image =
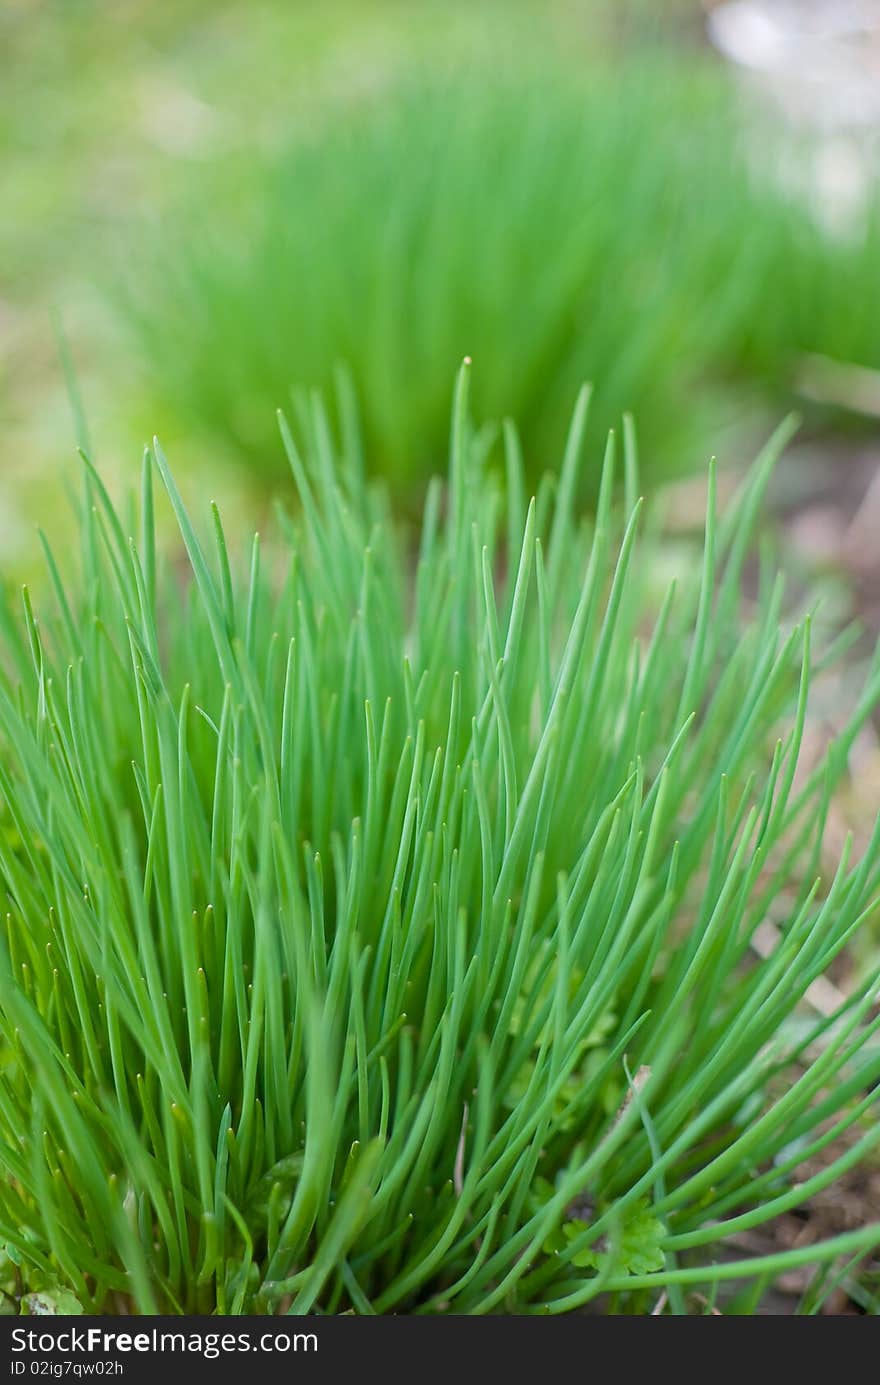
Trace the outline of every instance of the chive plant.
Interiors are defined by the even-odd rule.
[[[248,152],[248,167],[233,176],[227,157],[207,164],[166,212],[160,232],[143,237],[128,227],[122,240],[119,303],[141,361],[152,417],[247,464],[254,481],[278,481],[271,410],[298,380],[329,390],[340,357],[351,367],[372,465],[417,507],[429,475],[442,463],[447,432],[449,363],[470,349],[482,363],[474,388],[478,416],[499,419],[514,400],[532,482],[563,450],[568,409],[581,379],[596,379],[593,420],[603,434],[628,406],[637,412],[647,467],[655,478],[700,464],[711,440],[742,437],[760,399],[776,413],[787,407],[805,352],[880,367],[880,217],[836,243],[743,151],[743,121],[724,70],[689,53],[685,65],[643,52],[606,68],[555,63],[521,74],[479,71],[454,80],[404,83],[348,110],[328,111],[309,136],[280,122],[276,148]],[[599,467],[586,467],[582,489],[595,504]]]
[[[7,1292],[98,1312],[564,1313],[594,1302],[613,1311],[689,1310],[691,1287],[714,1296],[725,1279],[764,1281],[797,1264],[864,1255],[880,1240],[876,1225],[809,1247],[733,1262],[724,1245],[829,1186],[880,1139],[873,1108],[880,1061],[875,973],[826,1014],[810,1009],[810,988],[870,918],[880,882],[878,833],[859,860],[848,842],[831,876],[819,877],[824,822],[851,745],[880,693],[878,660],[847,728],[810,775],[796,774],[812,666],[809,622],[785,629],[780,580],[764,581],[755,613],[742,612],[741,574],[780,432],[730,511],[717,521],[711,475],[704,558],[656,607],[650,591],[654,529],[643,538],[632,427],[622,435],[624,518],[617,520],[614,437],[608,441],[596,518],[581,523],[574,511],[589,396],[580,394],[560,474],[527,502],[516,432],[506,427],[506,475],[485,474],[482,435],[469,425],[466,362],[456,385],[449,485],[432,484],[415,547],[392,525],[386,495],[366,484],[349,390],[341,387],[338,431],[315,396],[293,431],[280,419],[298,505],[242,560],[214,508],[205,527],[193,525],[158,443],[145,456],[138,520],[124,521],[87,460],[78,575],[46,550],[50,590],[42,601],[3,604],[0,700],[0,874],[3,883],[0,1239]],[[174,511],[189,561],[187,577],[154,538],[154,482],[158,476]],[[776,948],[752,946],[766,920],[775,925]],[[799,1165],[823,1154],[825,1169],[799,1182]]]

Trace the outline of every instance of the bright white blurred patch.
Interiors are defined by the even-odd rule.
[[[742,70],[750,106],[764,109],[763,131],[759,131],[757,155],[766,164],[767,148],[760,146],[766,136],[767,116],[778,131],[777,172],[792,192],[805,197],[818,221],[830,232],[841,237],[860,234],[868,201],[880,180],[880,0],[728,0],[712,9],[707,21],[709,36],[719,51]]]

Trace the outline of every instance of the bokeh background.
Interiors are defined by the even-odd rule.
[[[629,408],[638,422],[647,485],[700,472],[710,451],[735,468],[785,409],[801,409],[803,466],[788,489],[807,545],[833,557],[870,485],[880,405],[880,224],[877,207],[880,52],[878,6],[866,0],[743,0],[718,6],[693,0],[351,0],[202,3],[198,0],[6,0],[0,21],[4,217],[0,221],[0,400],[4,445],[0,479],[0,540],[8,557],[29,552],[34,523],[56,504],[80,441],[112,478],[135,474],[142,442],[156,431],[191,484],[257,509],[284,480],[273,410],[296,407],[294,387],[331,389],[341,364],[355,384],[373,470],[389,476],[401,506],[411,505],[430,471],[444,464],[450,383],[460,355],[473,355],[479,417],[516,418],[533,474],[555,464],[577,384],[593,380],[596,439]],[[828,491],[853,511],[838,522],[828,512]]]

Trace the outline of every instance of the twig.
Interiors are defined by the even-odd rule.
[[[880,418],[880,371],[849,362],[842,362],[820,355],[807,355],[802,357],[796,379],[796,387],[802,395],[818,403],[841,407],[868,416]]]

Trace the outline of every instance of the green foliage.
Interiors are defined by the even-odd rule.
[[[193,181],[193,194],[166,218],[158,244],[132,262],[127,231],[128,288],[123,297],[143,355],[152,413],[246,459],[256,476],[275,467],[271,413],[287,403],[294,379],[328,389],[340,359],[352,370],[371,461],[400,494],[419,497],[445,446],[449,362],[468,354],[478,363],[475,403],[482,419],[516,413],[535,481],[565,441],[563,420],[581,379],[597,381],[594,416],[601,433],[629,408],[638,416],[648,472],[701,466],[721,420],[741,419],[744,399],[788,400],[803,351],[880,366],[880,284],[877,225],[851,243],[831,243],[799,200],[782,192],[770,164],[758,174],[744,148],[743,122],[723,70],[695,59],[687,65],[649,53],[575,74],[558,62],[531,76],[470,74],[444,85],[421,84],[324,118],[317,129],[260,156],[232,181],[224,163]],[[600,468],[586,470],[585,487],[594,500]]]
[[[0,1251],[0,1315],[81,1315],[83,1310],[80,1301],[58,1279],[25,1260],[14,1245],[8,1245]]]
[[[612,507],[614,440],[609,443],[595,522],[574,518],[588,397],[579,398],[560,476],[528,504],[515,431],[506,429],[506,484],[484,471],[481,436],[469,424],[465,365],[454,405],[449,488],[431,485],[418,537],[392,527],[384,491],[367,488],[349,391],[341,391],[339,440],[315,397],[298,446],[281,420],[300,505],[245,556],[214,521],[197,533],[158,444],[145,458],[139,513],[121,518],[87,463],[79,574],[62,573],[47,546],[52,596],[0,609],[0,871],[6,903],[0,995],[0,1237],[26,1272],[71,1292],[86,1311],[439,1313],[568,1312],[606,1293],[641,1310],[663,1291],[683,1311],[682,1285],[711,1285],[870,1250],[880,1227],[752,1261],[717,1260],[721,1242],[809,1199],[879,1140],[876,1120],[841,1155],[836,1140],[874,1111],[880,1060],[875,975],[819,1019],[804,998],[875,908],[880,869],[877,833],[860,861],[848,842],[832,878],[816,879],[829,798],[880,689],[878,662],[850,723],[811,775],[796,777],[811,672],[810,623],[782,628],[780,582],[764,581],[755,613],[743,613],[740,576],[779,436],[730,513],[716,522],[711,484],[703,571],[686,575],[655,613],[651,593],[654,537],[641,538],[632,429],[624,431],[625,524]],[[189,577],[155,543],[153,481],[158,471],[188,551]],[[799,1165],[829,1150],[827,1171],[799,1184]],[[779,931],[775,950],[751,946],[768,917]]]

